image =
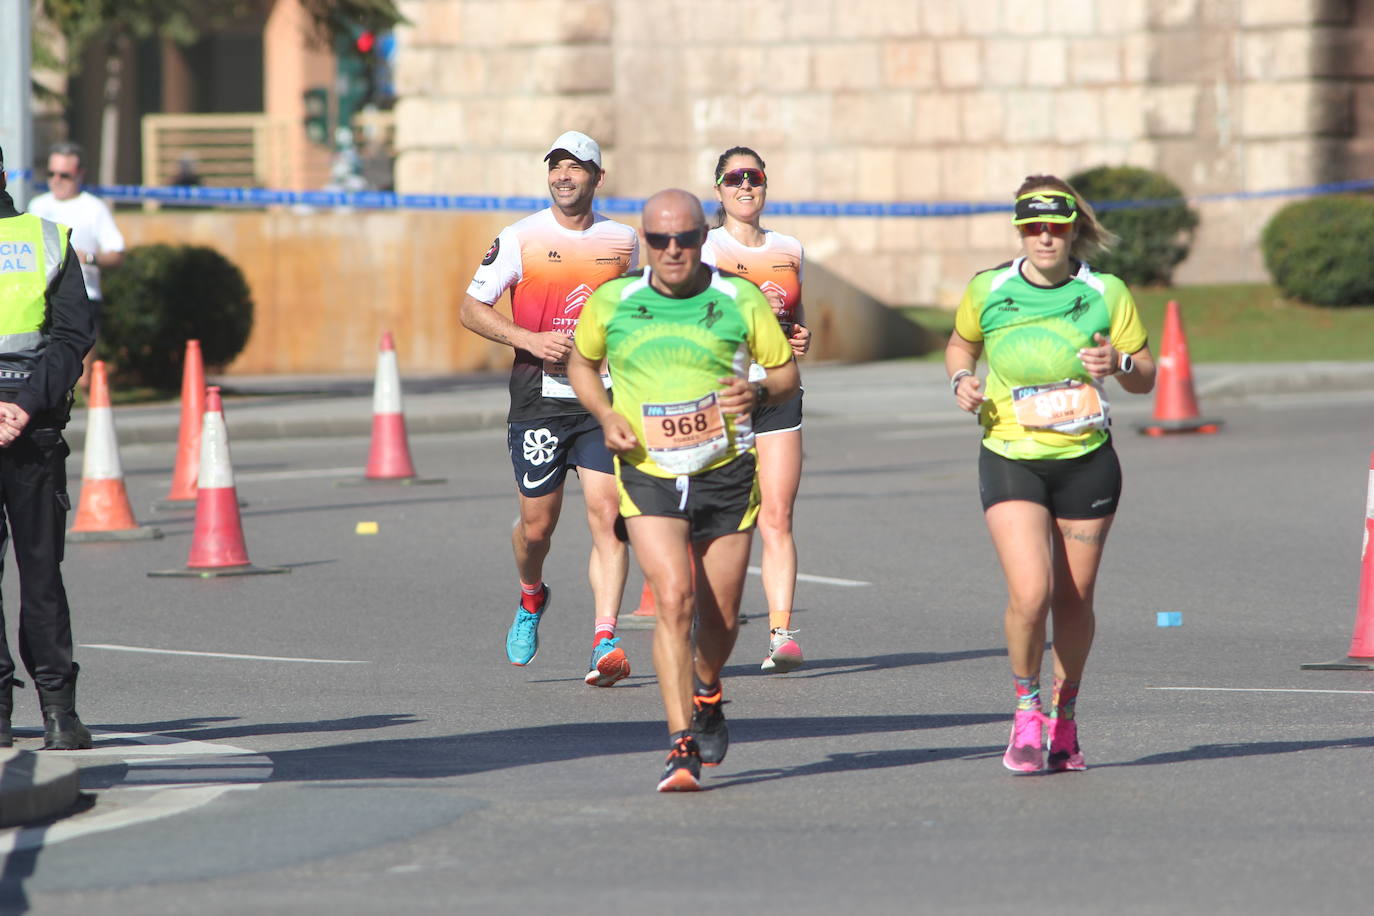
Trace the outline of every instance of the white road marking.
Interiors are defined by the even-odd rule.
[[[272,661],[329,664],[370,664],[368,660],[353,660],[289,657],[265,656],[259,655],[182,650],[174,650],[129,646],[114,644],[80,644],[80,648],[156,654],[263,661]]]
[[[795,577],[797,581],[807,582],[845,587],[857,587],[870,586],[872,582],[830,577],[818,576],[798,573]],[[748,573],[755,575],[761,575],[761,568],[751,566],[747,568]]]
[[[1374,694],[1374,690],[1309,689],[1305,688],[1245,688],[1221,687],[1168,686],[1147,686],[1146,690],[1175,691],[1202,691],[1225,692],[1264,693],[1303,693],[1326,694]]]
[[[161,819],[200,807],[231,791],[256,789],[271,778],[274,764],[269,757],[232,745],[181,739],[164,735],[127,732],[104,732],[92,729],[95,747],[87,750],[62,752],[63,757],[123,757],[127,766],[127,789],[141,793],[138,804],[98,813],[81,814],[47,826],[11,828],[0,832],[0,856],[21,849],[40,848],[84,836]],[[111,789],[125,788],[124,782]]]

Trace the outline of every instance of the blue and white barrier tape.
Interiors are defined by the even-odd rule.
[[[154,202],[170,206],[256,207],[279,206],[373,210],[464,211],[532,211],[547,206],[547,198],[526,196],[405,194],[377,191],[304,191],[188,186],[162,187],[117,185],[86,188],[110,201],[125,203]],[[983,202],[882,202],[770,201],[767,208],[773,216],[933,218],[1010,212],[1010,204]],[[1190,203],[1322,195],[1374,188],[1374,178],[1290,188],[1205,194],[1185,198]],[[1099,211],[1151,208],[1178,205],[1177,198],[1094,202]],[[597,200],[597,210],[609,213],[633,214],[641,211],[645,198],[602,197]],[[6,173],[12,177],[26,177],[16,170]],[[35,190],[45,189],[42,184],[35,184]]]

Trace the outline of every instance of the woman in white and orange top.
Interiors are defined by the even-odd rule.
[[[797,358],[809,349],[811,333],[805,326],[801,297],[803,250],[798,239],[759,226],[768,193],[763,159],[749,147],[732,147],[720,156],[715,171],[715,191],[721,206],[717,227],[709,232],[702,254],[703,262],[714,265],[722,272],[740,276],[756,284],[768,299]],[[791,622],[798,559],[792,531],[793,508],[799,486],[802,464],[802,394],[785,402],[756,409],[753,419],[761,500],[758,527],[762,540],[762,580],[769,611],[769,648],[761,669],[784,673],[798,667],[804,659]],[[764,377],[762,367],[751,366],[750,380]]]

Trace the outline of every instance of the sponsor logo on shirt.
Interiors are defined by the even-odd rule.
[[[1089,304],[1085,301],[1083,296],[1077,296],[1066,314],[1066,318],[1071,321],[1075,321],[1085,313],[1089,309]]]
[[[592,288],[586,284],[580,284],[565,297],[565,301],[564,314],[580,313],[580,311],[593,292]]]
[[[786,291],[781,285],[773,281],[766,281],[759,286],[760,290],[766,294],[770,292],[776,292],[785,304],[787,298]]]
[[[718,302],[714,298],[706,304],[706,312],[698,323],[709,329],[724,315],[717,308]]]
[[[484,256],[481,262],[482,266],[489,266],[495,261],[499,253],[499,236],[492,244]]]
[[[550,250],[548,253],[548,260],[551,262],[561,262],[561,256],[557,250]]]
[[[630,317],[638,319],[652,319],[653,317],[648,311],[647,307],[642,303],[636,305],[636,310]]]

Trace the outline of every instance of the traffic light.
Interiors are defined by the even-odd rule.
[[[304,125],[308,139],[315,144],[330,146],[328,90],[322,87],[315,87],[304,91]]]
[[[372,100],[375,90],[375,80],[377,65],[376,52],[377,40],[374,32],[354,26],[336,35],[335,44],[337,63],[338,126],[349,127],[355,114]]]

